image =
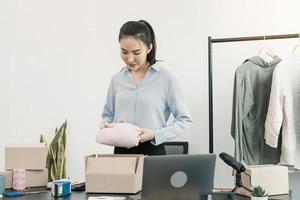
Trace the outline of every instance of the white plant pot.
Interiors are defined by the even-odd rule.
[[[268,196],[262,197],[257,197],[251,196],[251,200],[268,200]]]

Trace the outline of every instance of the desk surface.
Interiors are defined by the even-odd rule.
[[[73,193],[69,196],[57,198],[55,198],[51,195],[50,191],[46,193],[35,194],[25,195],[21,197],[9,198],[5,197],[2,199],[7,200],[45,200],[49,199],[50,200],[54,199],[71,200],[86,200],[89,198],[87,197],[108,196],[117,196],[128,197],[128,200],[138,200],[142,197],[139,194],[135,195],[121,195],[103,194],[87,194],[84,192],[71,192]]]
[[[87,194],[84,192],[78,192],[72,191],[71,195],[66,197],[54,198],[51,194],[49,190],[48,192],[44,193],[37,194],[25,195],[21,197],[9,198],[4,197],[3,199],[6,200],[47,200],[47,199],[51,200],[55,199],[64,200],[87,200],[89,196],[90,197],[107,196],[118,196],[127,197],[128,200],[140,200],[141,198],[141,194],[139,193],[135,195],[112,194]],[[227,196],[225,192],[222,196],[220,193],[215,193],[212,197],[207,199],[218,200],[251,200],[249,199],[251,198],[238,195],[235,195],[234,198],[228,194]],[[292,200],[292,194],[290,191],[290,195],[286,195],[274,196],[269,197],[269,200]],[[31,191],[42,190],[40,189],[35,189],[37,188],[30,190]]]
[[[48,191],[47,192],[36,194],[30,194],[19,197],[11,198],[3,197],[3,200],[47,200],[47,199],[51,200],[55,199],[70,200],[86,200],[90,197],[106,196],[110,196],[127,197],[128,199],[129,200],[137,200],[141,199],[141,195],[140,193],[133,195],[127,194],[129,195],[119,194],[88,194],[83,191],[84,192],[80,192],[72,191],[72,194],[68,196],[64,197],[54,198],[51,194],[50,190],[47,190],[44,188],[31,188],[29,191],[29,192],[34,191],[41,191],[45,190]]]

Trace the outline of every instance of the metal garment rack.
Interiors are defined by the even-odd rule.
[[[216,43],[238,42],[245,41],[266,40],[285,39],[296,38],[300,38],[300,34],[298,33],[296,34],[292,34],[272,35],[255,36],[243,37],[223,38],[213,39],[210,35],[208,38],[208,74],[209,104],[209,153],[213,153],[214,151],[214,144],[213,140],[214,136],[213,129],[213,76],[212,72],[213,68],[213,44]]]

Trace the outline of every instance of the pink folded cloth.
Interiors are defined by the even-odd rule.
[[[139,134],[141,133],[140,129],[136,126],[132,124],[126,123],[114,123],[112,128],[106,128],[100,129],[100,130],[97,135],[96,141],[101,144],[104,144],[112,146],[121,147],[131,148],[132,147],[138,146],[139,142]]]

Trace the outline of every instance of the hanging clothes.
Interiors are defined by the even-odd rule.
[[[300,169],[300,99],[300,57],[292,56],[279,64],[274,71],[273,75],[269,106],[265,126],[265,135],[266,143],[272,147],[277,148],[279,143],[278,138],[281,127],[282,129],[282,136],[280,164],[293,165],[296,169]]]
[[[247,165],[272,164],[278,163],[280,158],[280,149],[276,149],[272,148],[265,143],[264,136],[264,127],[269,101],[272,79],[272,75],[274,68],[281,60],[277,55],[274,60],[268,63],[258,56],[251,57],[253,58],[248,59],[236,70],[235,75],[232,118],[231,134],[235,141],[235,158],[240,162]]]

